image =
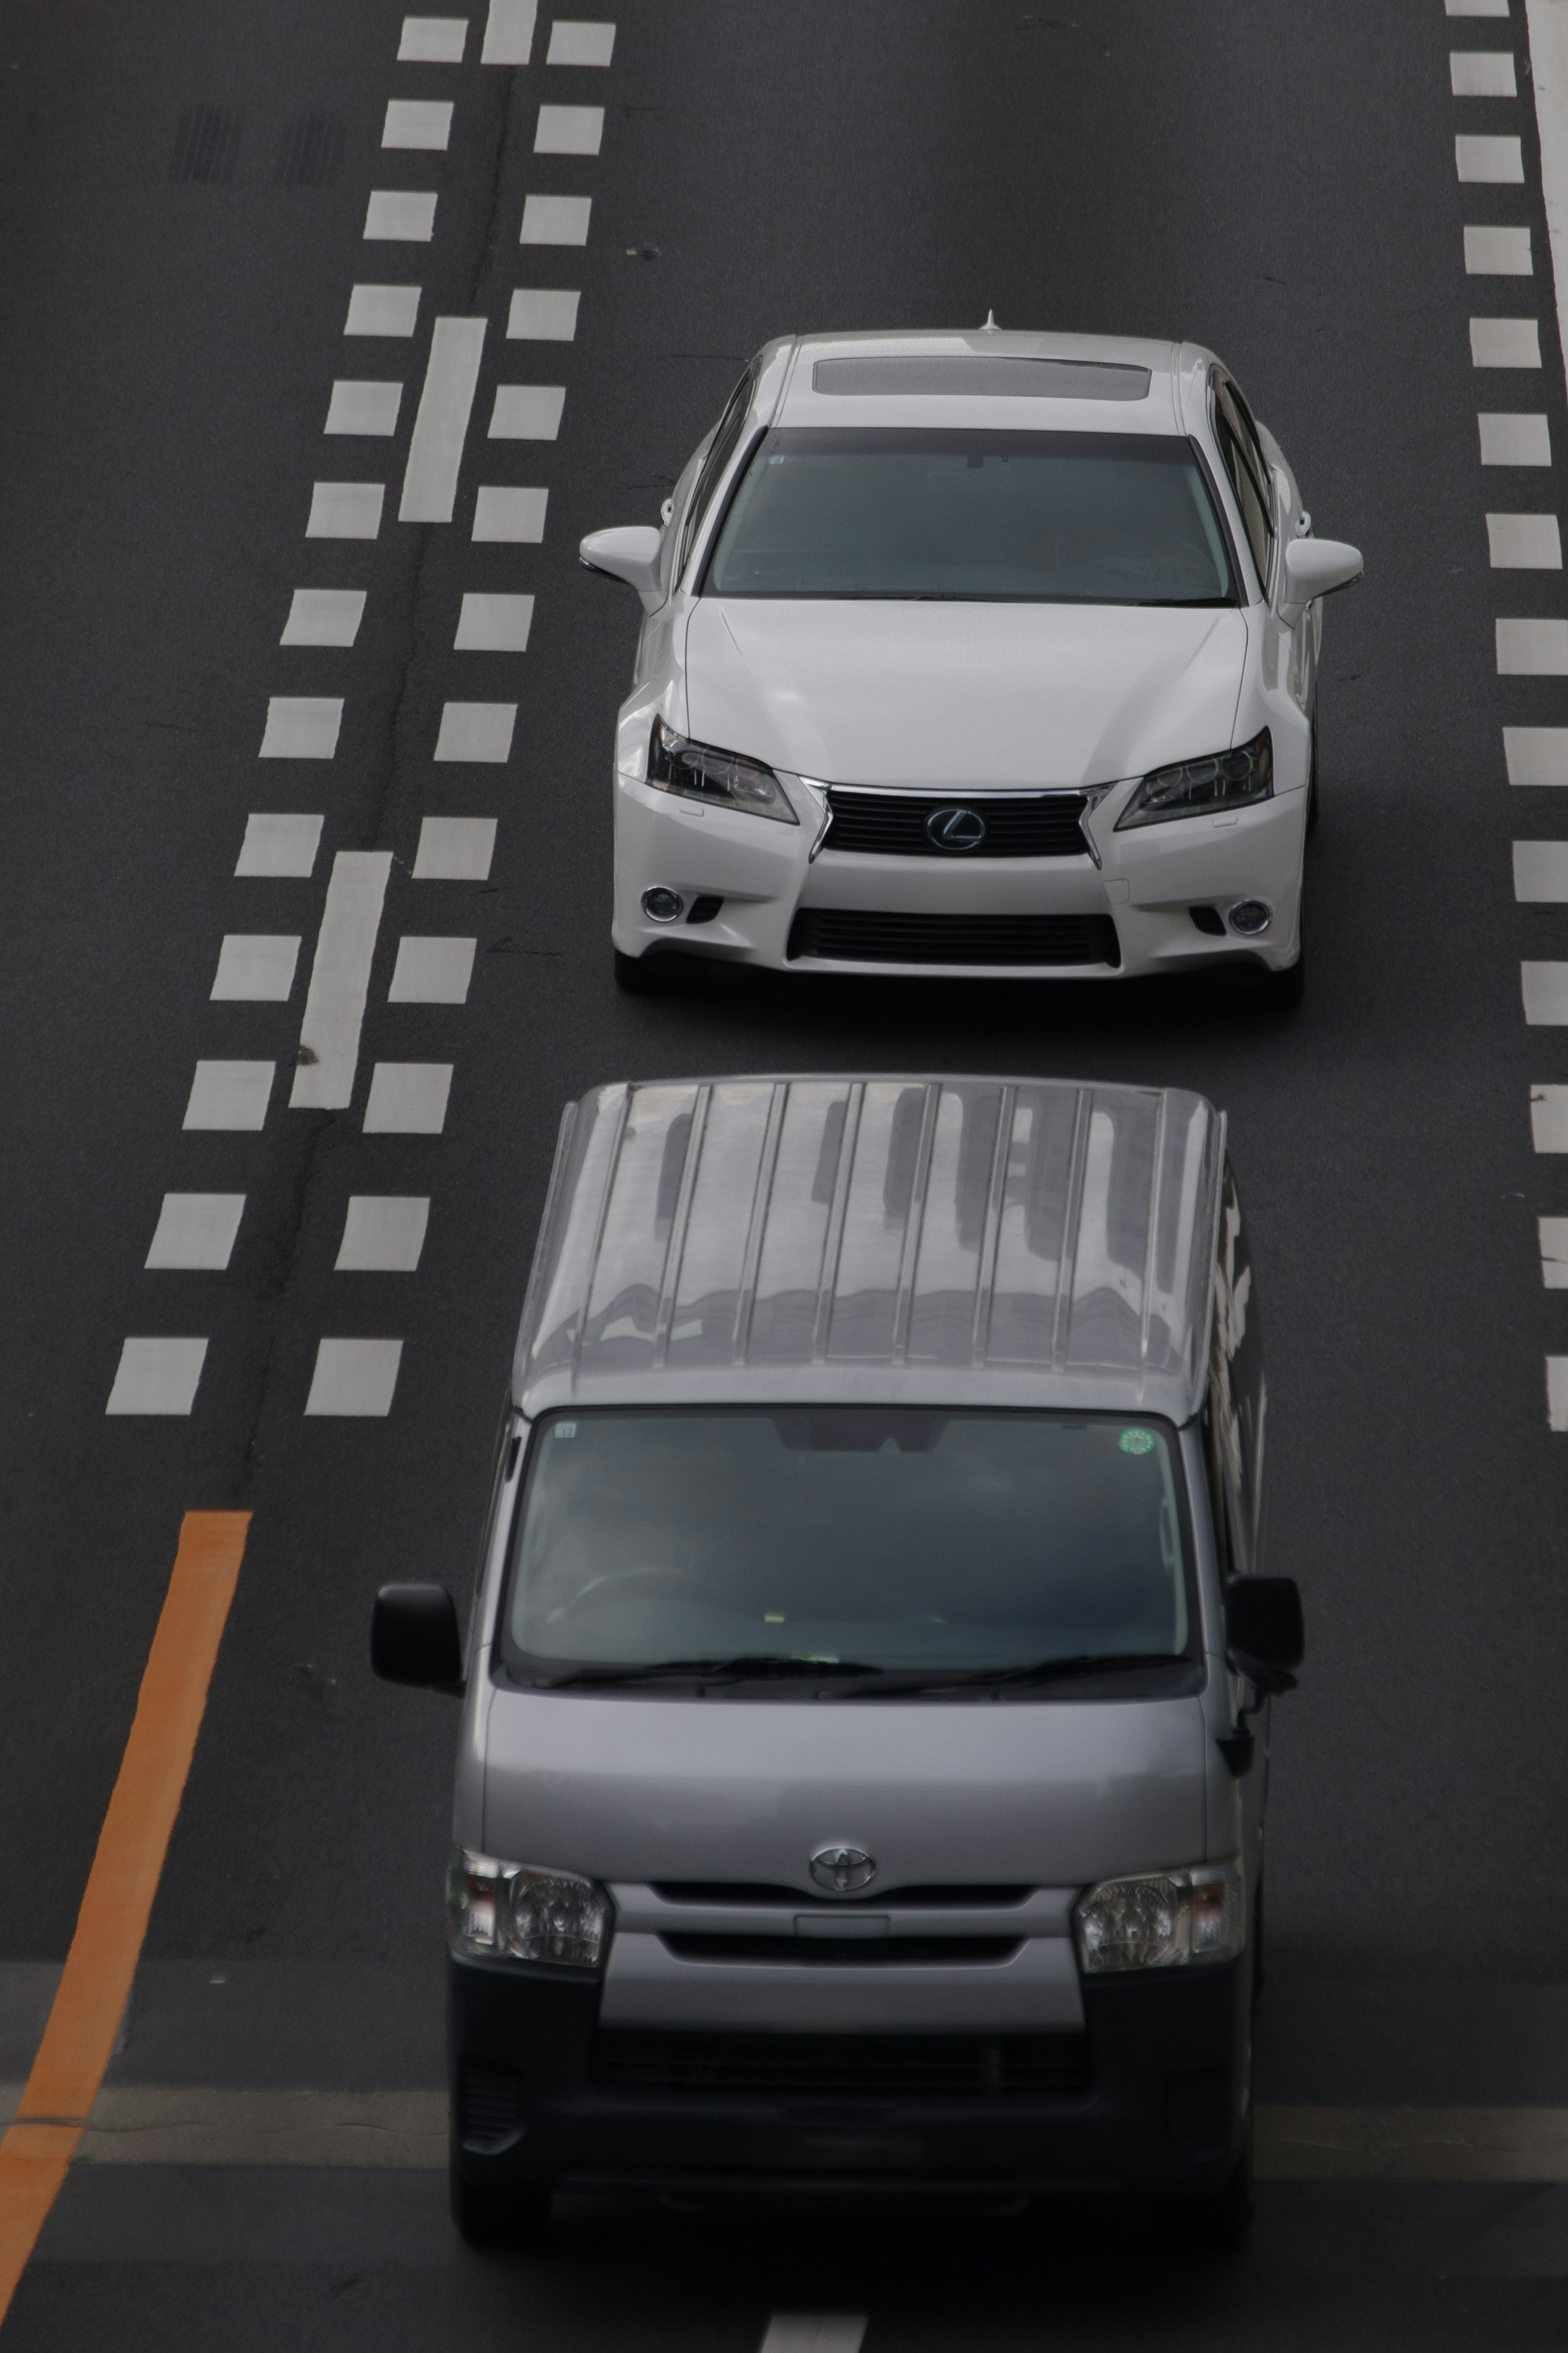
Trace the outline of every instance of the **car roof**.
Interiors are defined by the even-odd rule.
[[[1223,1117],[1194,1092],[1026,1078],[807,1075],[676,1080],[604,1085],[566,1111],[513,1364],[515,1401],[528,1415],[571,1403],[888,1401],[1136,1410],[1188,1420],[1203,1398],[1225,1132]]]
[[[773,422],[784,427],[933,426],[1173,434],[1184,431],[1176,381],[1180,345],[1150,339],[984,330],[809,335],[798,340]]]

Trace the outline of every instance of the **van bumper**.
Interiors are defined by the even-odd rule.
[[[453,2163],[465,2180],[491,2190],[544,2185],[571,2189],[678,2189],[715,2194],[974,2192],[1100,2189],[1165,2197],[1200,2197],[1224,2188],[1242,2150],[1249,2086],[1251,1952],[1231,1966],[1085,1982],[1086,2040],[1061,2072],[1076,2084],[1058,2094],[936,2096],[902,2091],[825,2098],[820,2080],[795,2094],[706,2086],[628,2091],[606,2083],[597,1980],[449,1961]]]

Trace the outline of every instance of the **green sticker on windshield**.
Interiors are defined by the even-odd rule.
[[[1134,1427],[1122,1430],[1119,1441],[1120,1451],[1131,1455],[1141,1456],[1150,1453],[1155,1447],[1155,1436],[1146,1429]]]

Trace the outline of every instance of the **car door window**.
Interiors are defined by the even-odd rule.
[[[721,418],[700,472],[683,527],[676,576],[678,580],[684,572],[703,520],[736,448],[748,414],[755,385],[754,375],[749,369],[732,394]]]
[[[1251,420],[1234,388],[1224,378],[1215,378],[1214,389],[1214,421],[1222,458],[1236,497],[1261,585],[1268,590],[1274,535],[1268,488],[1268,470],[1263,460]]]

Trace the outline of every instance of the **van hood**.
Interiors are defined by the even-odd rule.
[[[697,599],[686,638],[687,724],[692,737],[822,782],[971,791],[984,786],[1058,788],[1110,784],[1163,765],[1230,746],[1247,646],[1247,622],[1239,608],[717,599]]]

